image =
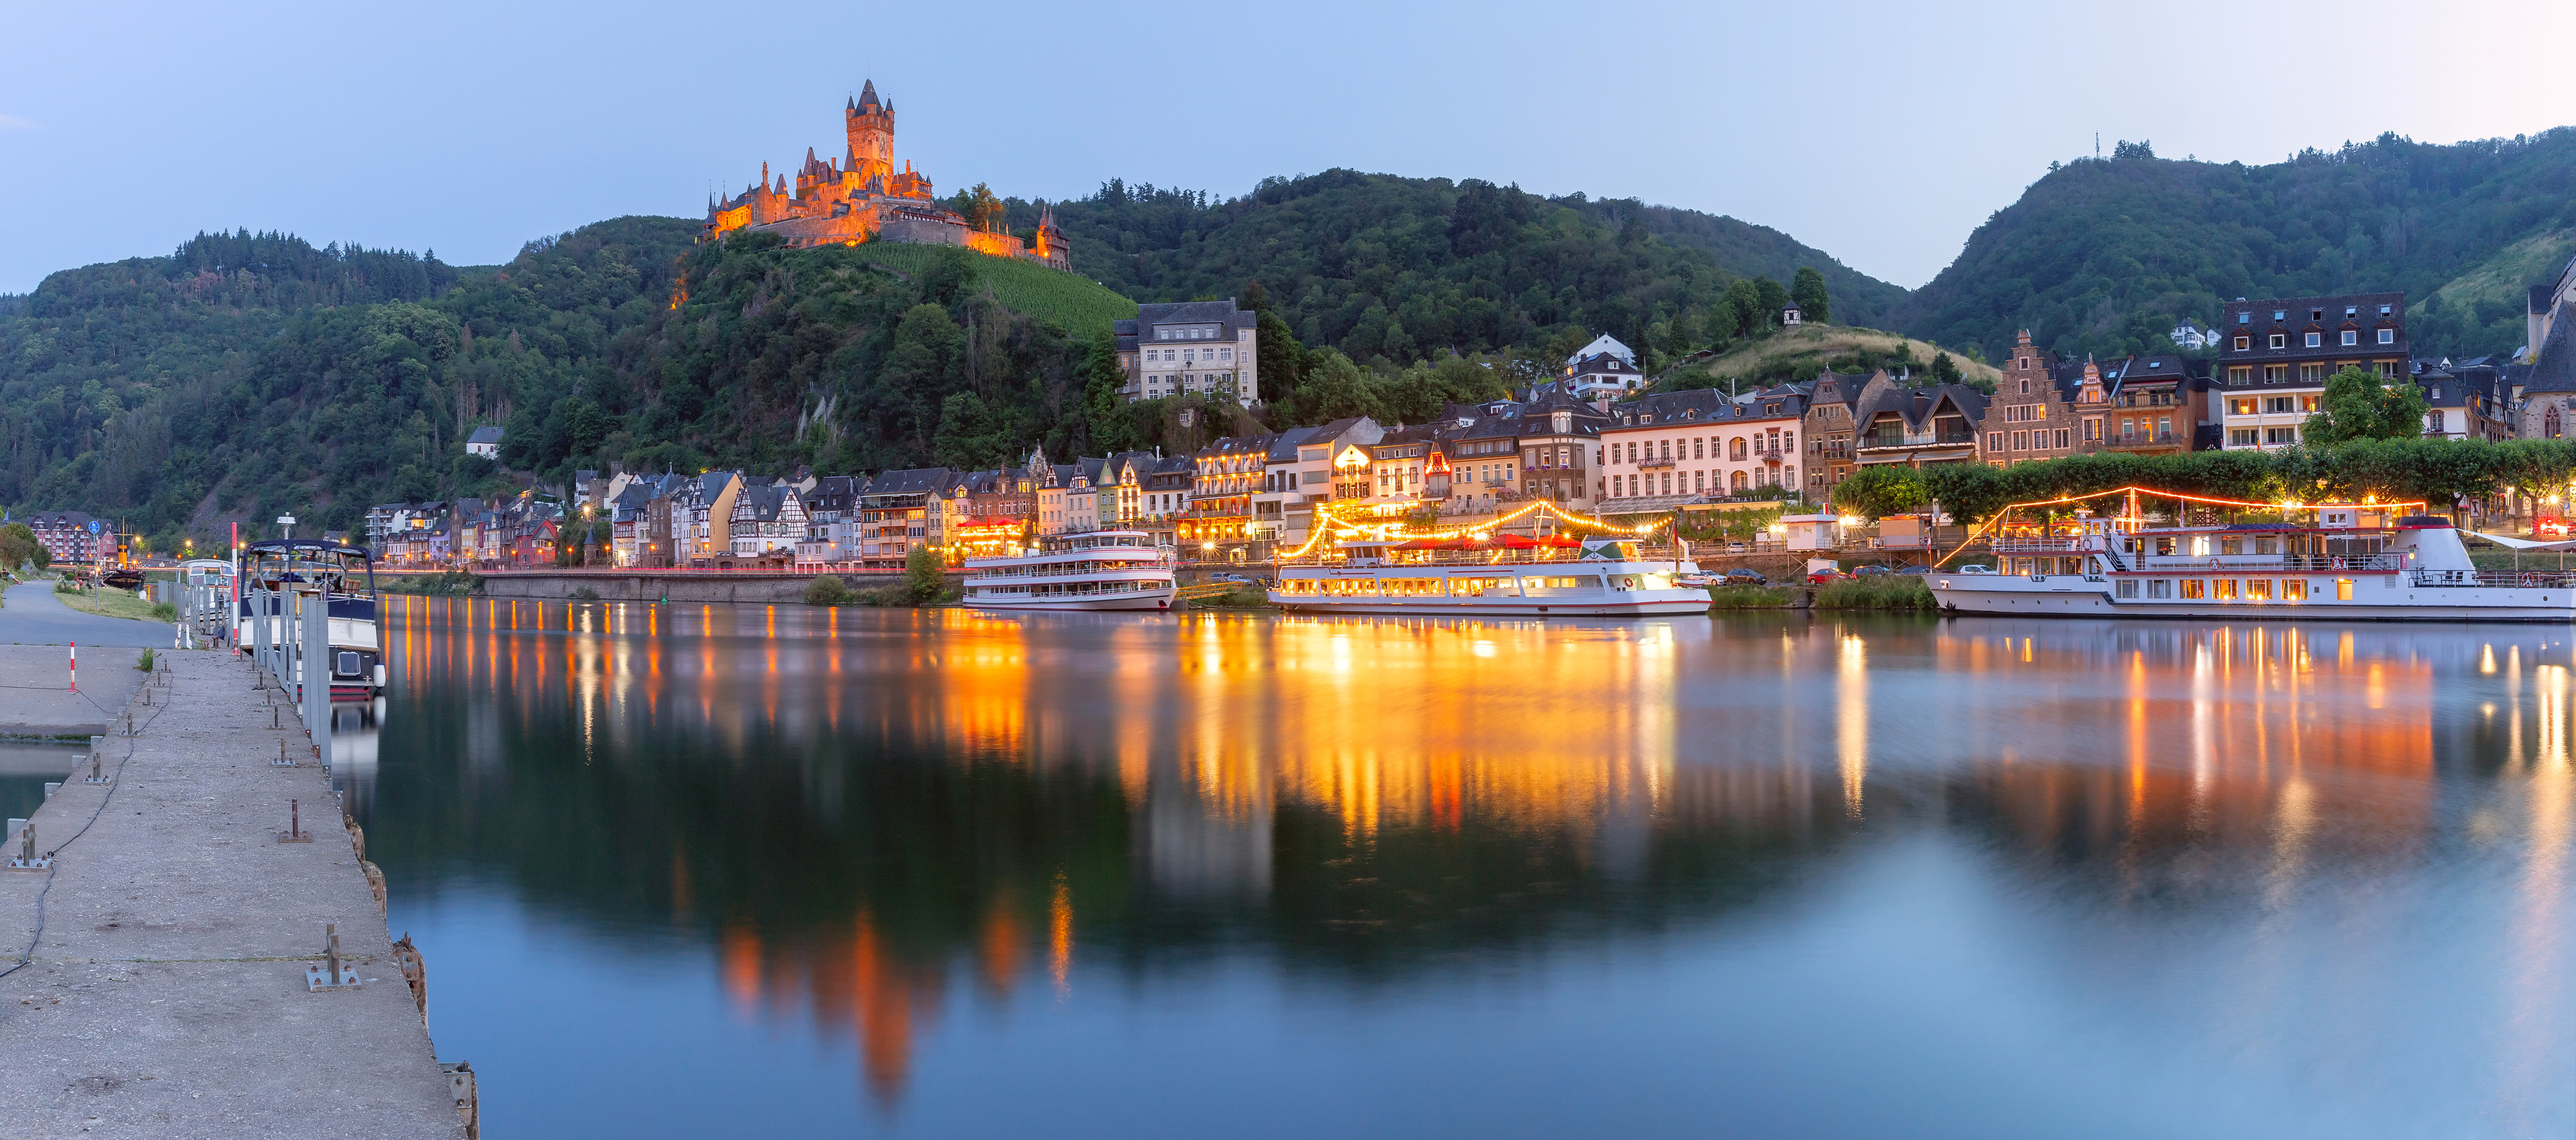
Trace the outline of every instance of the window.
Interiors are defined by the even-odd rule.
[[[2435,432],[2441,432],[2446,430],[2445,413],[2442,409],[2435,409],[2428,412],[2429,430]]]
[[[2154,580],[2147,583],[2146,596],[2151,599],[2169,599],[2172,595],[2172,582],[2168,580]]]
[[[2285,310],[2273,310],[2271,319],[2276,322],[2285,321],[2287,315]]]
[[[2300,379],[2302,383],[2323,383],[2326,374],[2324,363],[2312,363],[2300,365]]]
[[[2000,432],[1991,432],[1986,435],[1987,442],[1986,446],[1988,451],[2004,451],[2004,434]]]
[[[2237,599],[2237,581],[2232,579],[2213,580],[2214,589],[2212,595],[2213,599],[2225,601]]]
[[[2388,345],[2393,344],[2394,336],[2394,329],[2382,328],[2377,331],[2377,343],[2381,345]]]
[[[2185,579],[2180,581],[2180,596],[2184,599],[2198,600],[2204,597],[2204,581],[2197,579]]]
[[[2250,345],[2250,337],[2246,336],[2238,336],[2233,339],[2233,348],[2237,351],[2245,351],[2249,349]]]
[[[2326,341],[2326,333],[2309,333],[2307,347],[2316,348],[2323,346]]]
[[[2267,579],[2254,579],[2243,582],[2243,595],[2246,600],[2253,601],[2269,600],[2271,593],[2271,581]]]
[[[2243,385],[2251,383],[2252,377],[2252,368],[2244,366],[2230,367],[2228,374],[2228,383],[2235,385]]]
[[[2286,347],[2287,339],[2286,334],[2274,333],[2269,336],[2268,347],[2272,349],[2281,349]]]
[[[2295,409],[2295,397],[2285,396],[2263,398],[2262,409],[2265,414],[2283,414],[2292,413]]]
[[[2250,323],[2251,315],[2250,311],[2236,313],[2237,322],[2241,325]]]
[[[2122,579],[2115,583],[2115,594],[2116,598],[2135,599],[2138,595],[2138,581],[2131,579]]]
[[[2249,428],[2229,429],[2228,436],[2228,446],[2254,446],[2257,441],[2257,433],[2255,429]]]
[[[2281,580],[2281,599],[2285,601],[2304,601],[2307,593],[2307,581],[2298,579]]]
[[[2263,429],[2264,442],[2268,445],[2290,445],[2297,443],[2297,429],[2290,427],[2273,427]]]
[[[2054,434],[2054,447],[2062,449],[2069,446],[2070,429],[2057,429]]]
[[[2339,579],[2334,582],[2335,587],[2334,596],[2337,601],[2351,601],[2353,597],[2353,579]]]
[[[2030,380],[2024,379],[2019,382],[2019,394],[2027,394],[2030,390]]]
[[[2343,330],[2340,337],[2340,344],[2344,346],[2352,346],[2358,344],[2358,330]]]
[[[2029,431],[2017,431],[2012,433],[2012,442],[2011,449],[2015,451],[2028,450]]]
[[[2287,381],[2289,374],[2288,365],[2268,365],[2264,367],[2263,380],[2267,383],[2281,383]]]
[[[2317,411],[2319,407],[2320,395],[2311,393],[2299,397],[2301,412],[2312,413]]]

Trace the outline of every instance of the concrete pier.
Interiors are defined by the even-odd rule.
[[[0,970],[33,944],[26,964],[0,976],[0,1135],[147,1137],[463,1137],[456,1079],[441,1069],[382,912],[381,877],[363,857],[291,708],[273,718],[251,665],[225,652],[167,653],[169,667],[108,720],[120,728],[131,710],[137,734],[99,740],[100,769],[114,782],[88,785],[84,762],[31,818],[37,854],[53,853],[49,871],[0,870]],[[325,924],[337,924],[340,953],[362,980],[358,988],[307,991],[306,971],[325,951]],[[282,842],[293,799],[310,842]],[[0,689],[0,721],[7,715],[14,690]],[[299,767],[274,767],[281,745]]]

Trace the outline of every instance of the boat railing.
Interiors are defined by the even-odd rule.
[[[2403,569],[2402,559],[2398,555],[2351,556],[2252,554],[2194,556],[2172,555],[2151,555],[2140,558],[2140,571],[2154,573],[2263,572],[2302,573],[2357,571],[2390,571]]]
[[[2512,571],[2432,570],[2417,569],[2408,574],[2411,585],[2423,587],[2459,587],[2576,588],[2576,572],[2546,571],[2516,572]]]
[[[1999,538],[1991,540],[1990,549],[1996,553],[2084,553],[2090,551],[2089,539],[2081,537],[2049,538]]]

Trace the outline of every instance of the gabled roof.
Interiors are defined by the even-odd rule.
[[[2552,322],[2549,334],[2536,349],[2529,371],[2522,382],[2525,393],[2576,392],[2576,302],[2562,302]]]
[[[936,494],[944,490],[952,478],[951,469],[943,467],[916,469],[900,469],[881,472],[872,480],[864,494],[870,497],[886,497],[904,495]]]
[[[476,429],[469,437],[468,444],[496,444],[502,441],[504,430],[501,426],[488,425]]]

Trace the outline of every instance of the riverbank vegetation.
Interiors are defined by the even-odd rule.
[[[448,571],[435,574],[387,578],[379,581],[378,590],[383,593],[424,596],[467,596],[479,593],[482,587],[482,580],[479,576],[460,571]]]
[[[83,588],[67,579],[57,581],[55,592],[58,600],[71,609],[99,616],[148,621],[156,619],[156,605],[127,591],[104,587]]]

